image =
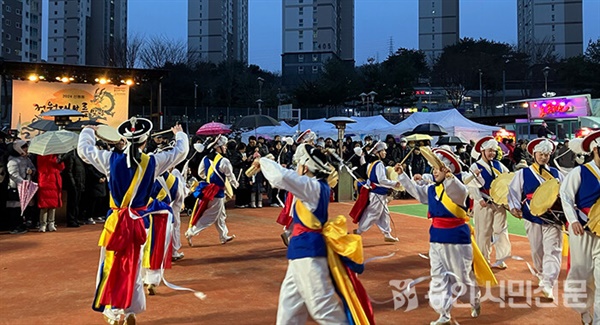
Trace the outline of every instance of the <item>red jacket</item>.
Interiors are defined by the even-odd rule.
[[[38,192],[38,208],[60,208],[62,205],[62,184],[61,171],[65,168],[64,163],[57,163],[57,155],[49,155],[45,156],[38,156],[37,158],[39,187]]]

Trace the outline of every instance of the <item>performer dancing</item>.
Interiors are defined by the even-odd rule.
[[[389,242],[398,242],[398,238],[391,236],[390,213],[387,204],[387,196],[388,190],[398,186],[398,180],[390,180],[387,178],[385,166],[382,160],[386,157],[386,153],[387,146],[385,142],[378,141],[370,152],[376,157],[376,160],[371,162],[367,169],[367,173],[368,179],[366,184],[371,187],[368,203],[358,223],[358,228],[354,233],[361,234],[367,231],[373,224],[377,224],[384,237],[384,241]]]
[[[179,181],[172,173],[166,172],[158,177],[154,183],[150,200],[147,211],[150,214],[144,218],[145,225],[147,230],[147,240],[144,249],[143,269],[144,277],[143,281],[147,288],[149,295],[156,295],[156,287],[161,283],[163,270],[171,268],[172,244],[174,223],[173,210],[170,205],[177,194],[179,187]]]
[[[569,302],[571,307],[581,314],[582,324],[600,324],[600,239],[597,234],[590,232],[590,224],[595,224],[600,216],[598,208],[600,204],[600,131],[595,131],[586,136],[582,143],[582,151],[593,154],[593,160],[583,165],[576,167],[565,177],[560,189],[563,209],[569,224],[570,269],[567,276],[565,287],[565,295],[569,295]],[[582,295],[582,289],[587,286],[587,292]],[[593,306],[593,318],[590,311]],[[595,210],[595,215],[591,214]]]
[[[79,138],[78,153],[84,161],[94,166],[98,171],[107,176],[109,182],[111,214],[107,218],[99,242],[101,253],[98,271],[96,295],[93,304],[93,309],[103,313],[107,321],[112,324],[122,323],[135,324],[135,315],[145,310],[145,299],[141,274],[141,251],[146,238],[142,216],[149,198],[151,188],[155,179],[171,167],[184,160],[189,149],[188,138],[179,125],[172,128],[177,140],[173,150],[150,156],[142,153],[153,124],[148,120],[134,117],[118,126],[119,134],[130,142],[129,147],[122,152],[100,150],[95,146],[96,142],[94,134],[95,126],[89,126],[83,129]]]
[[[489,262],[492,249],[492,236],[496,237],[495,247],[496,249],[496,262],[491,266],[505,270],[507,266],[504,260],[511,255],[511,245],[508,234],[506,210],[504,207],[494,204],[489,197],[489,191],[493,180],[500,174],[510,172],[502,163],[495,159],[497,154],[498,143],[491,135],[480,139],[474,146],[474,151],[481,154],[481,158],[470,166],[472,172],[480,172],[485,181],[482,187],[478,190],[473,188],[469,188],[470,195],[474,202],[473,206],[476,242],[485,258]]]
[[[296,149],[300,157],[297,168],[305,175],[299,175],[294,171],[283,168],[275,162],[265,158],[254,162],[253,166],[260,167],[267,180],[275,187],[285,189],[294,194],[296,200],[294,204],[294,224],[293,233],[290,239],[287,255],[289,262],[287,272],[281,287],[276,324],[305,324],[309,314],[318,324],[349,324],[349,318],[352,324],[374,324],[372,310],[367,295],[353,272],[362,272],[362,244],[360,236],[346,234],[345,217],[341,216],[327,223],[330,188],[326,180],[333,168],[326,163],[327,157],[317,148],[303,144]],[[340,260],[340,254],[346,258]]]
[[[529,209],[529,204],[536,189],[544,182],[555,178],[562,182],[563,177],[558,170],[547,165],[555,149],[555,144],[544,138],[537,138],[528,143],[527,150],[534,158],[534,162],[531,166],[517,171],[509,187],[508,202],[511,213],[518,218],[524,218],[525,227],[530,244],[532,257],[535,268],[538,272],[539,284],[545,297],[554,300],[553,289],[560,272],[562,256],[562,231],[558,226],[552,225],[538,217],[532,215]]]
[[[472,307],[471,316],[478,317],[481,311],[480,302],[480,291],[475,279],[473,268],[473,249],[471,241],[471,231],[468,224],[467,207],[468,191],[466,186],[452,174],[460,172],[460,165],[454,154],[448,155],[437,152],[437,156],[446,165],[442,167],[436,166],[433,171],[434,184],[418,185],[408,177],[399,164],[394,168],[399,174],[399,180],[409,194],[424,204],[428,204],[428,218],[432,219],[432,224],[430,228],[430,246],[429,255],[432,279],[430,283],[429,294],[430,306],[441,316],[435,321],[431,322],[431,325],[451,325],[451,311],[453,303],[452,295],[457,283],[466,286],[466,290],[459,293],[459,298],[468,299]]]
[[[213,224],[215,224],[219,235],[221,244],[224,244],[234,239],[235,235],[229,236],[226,223],[225,194],[224,190],[227,179],[237,189],[238,183],[233,172],[233,168],[229,160],[225,156],[227,148],[227,138],[221,135],[217,137],[213,143],[208,146],[214,150],[201,160],[198,172],[200,177],[206,177],[207,183],[200,183],[195,192],[203,196],[197,200],[188,229],[185,234],[189,246],[193,246],[192,238]]]

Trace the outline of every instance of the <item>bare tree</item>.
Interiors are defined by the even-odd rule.
[[[108,66],[123,68],[133,68],[137,66],[140,58],[140,50],[144,43],[144,37],[138,34],[134,34],[126,39],[115,39],[115,42],[102,50],[101,56]]]
[[[174,40],[170,39],[165,36],[153,36],[141,47],[140,56],[141,65],[147,68],[163,68],[167,63],[176,64],[184,64],[188,62],[187,44],[181,40]]]
[[[444,90],[446,91],[447,96],[450,100],[453,107],[458,109],[462,103],[464,97],[468,91],[468,90],[461,84],[452,83],[447,86],[444,86]]]
[[[540,40],[534,40],[534,43],[526,49],[526,53],[529,55],[530,61],[530,65],[545,64],[556,62],[559,59],[555,53],[553,42],[547,37]]]

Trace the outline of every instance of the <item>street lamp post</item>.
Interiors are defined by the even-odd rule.
[[[256,102],[258,103],[259,115],[262,115],[262,105],[263,101],[262,100],[262,88],[264,81],[265,80],[261,77],[258,77],[257,79],[259,87],[259,98]]]
[[[551,68],[547,66],[545,67],[544,67],[542,71],[543,71],[544,76],[545,80],[545,93],[544,91],[543,97],[548,97],[548,75]]]
[[[371,116],[371,112],[369,108],[369,102],[372,106],[374,112],[374,100],[376,95],[379,95],[374,91],[372,91],[367,94],[365,93],[364,92],[359,95],[361,98],[364,105],[366,105],[367,111],[367,116]]]

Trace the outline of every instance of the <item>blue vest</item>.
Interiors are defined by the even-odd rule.
[[[287,258],[291,260],[309,257],[327,257],[327,251],[324,236],[319,232],[305,232],[299,235],[291,237],[287,253]],[[328,221],[328,208],[330,196],[330,187],[324,179],[319,181],[320,186],[319,201],[316,209],[313,213],[321,223],[323,225]],[[297,214],[295,209],[293,209],[293,223],[297,225],[303,225]]]
[[[376,161],[371,169],[371,172],[369,176],[369,181],[376,186],[375,188],[370,191],[373,193],[383,195],[387,195],[389,189],[384,187],[380,187],[379,185],[379,181],[376,174],[376,169],[378,164],[384,164],[380,161]]]
[[[485,182],[482,188],[483,189],[487,191],[489,191],[492,182],[497,176],[496,174],[495,178],[482,164],[478,163],[476,163],[481,171],[481,174]],[[502,172],[501,162],[494,160],[492,161],[491,162],[493,167],[499,171],[500,172]]]
[[[222,198],[225,196],[224,191],[225,184],[224,182],[226,176],[222,174],[219,170],[221,163],[222,159],[226,158],[221,158],[214,167],[214,171],[208,179],[207,178],[208,183],[214,184],[218,185],[220,189],[214,198]],[[207,157],[203,157],[204,161],[205,174],[208,175],[208,171],[210,167],[214,162]]]
[[[125,194],[129,188],[132,182],[138,166],[134,164],[131,168],[127,168],[127,155],[113,152],[110,158],[110,178],[108,183],[110,194],[117,207],[120,207]],[[131,207],[134,208],[146,207],[149,200],[154,180],[154,174],[156,166],[156,162],[154,157],[150,155],[146,171],[143,176],[139,179],[139,185],[135,196],[132,201]],[[126,206],[130,204],[125,201]]]
[[[532,215],[529,209],[529,205],[531,200],[526,198],[527,195],[534,193],[537,188],[542,184],[535,175],[531,168],[524,168],[523,171],[523,187],[522,200],[526,199],[527,205],[526,203],[522,205],[523,218],[533,223],[542,224],[546,223],[541,219],[537,217]],[[550,167],[550,171],[551,175],[555,178],[559,178],[559,172],[556,168]]]
[[[584,165],[579,167],[580,169],[581,184],[575,196],[575,202],[578,208],[582,209],[585,208],[591,208],[594,203],[600,198],[600,180]],[[577,214],[577,216],[582,226],[586,224]]]
[[[430,228],[430,242],[450,244],[471,244],[471,234],[469,226],[466,223],[454,228],[437,228],[432,225]],[[450,212],[443,204],[436,196],[435,185],[431,185],[428,189],[428,212],[430,218],[458,218]],[[443,186],[442,184],[437,186]]]

